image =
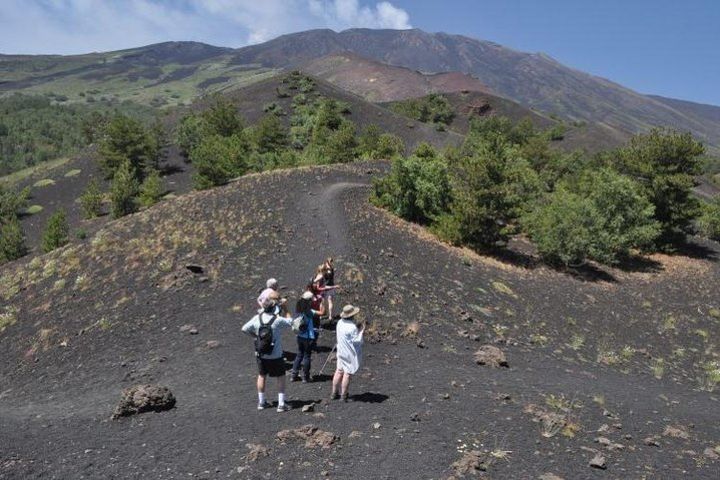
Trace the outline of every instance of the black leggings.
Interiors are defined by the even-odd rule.
[[[312,351],[315,341],[312,339],[305,338],[297,336],[298,352],[293,364],[292,373],[295,377],[298,374],[301,364],[303,368],[303,377],[310,380],[311,358]]]

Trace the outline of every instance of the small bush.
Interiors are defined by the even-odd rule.
[[[193,178],[195,189],[205,189],[224,184],[231,179],[245,174],[248,170],[249,144],[243,135],[236,135],[225,137],[215,135],[204,139],[199,146],[192,151],[190,158],[196,170]]]
[[[80,201],[84,219],[89,219],[97,217],[101,214],[102,207],[103,195],[96,180],[92,179],[79,199]]]
[[[17,218],[14,217],[4,222],[0,221],[0,264],[17,259],[25,255],[27,251],[25,244],[25,238]]]
[[[124,161],[119,167],[115,173],[111,185],[110,193],[111,201],[111,211],[113,218],[119,218],[128,214],[135,212],[137,208],[136,201],[139,187],[138,182],[133,172],[130,162]]]
[[[698,227],[701,234],[709,238],[720,241],[720,197],[717,197],[713,200],[703,205],[702,213],[698,221]]]
[[[68,243],[69,229],[65,212],[63,209],[59,209],[49,218],[44,232],[41,245],[43,252],[47,253],[65,245]]]
[[[160,200],[164,192],[163,183],[159,173],[157,170],[152,170],[140,186],[139,197],[139,203],[145,207],[150,207]]]

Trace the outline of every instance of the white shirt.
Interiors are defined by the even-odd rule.
[[[359,330],[355,324],[351,319],[340,319],[337,324],[336,328],[337,342],[337,368],[342,371],[350,374],[354,374],[360,369],[363,339],[363,331]]]

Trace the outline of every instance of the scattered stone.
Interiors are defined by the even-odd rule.
[[[257,461],[260,458],[269,456],[270,450],[262,444],[257,444],[249,443],[245,445],[249,450],[249,451],[244,458],[246,461],[253,462]]]
[[[375,422],[373,425],[373,429],[377,430],[381,428],[381,424],[379,422]]]
[[[644,444],[648,446],[658,447],[661,445],[658,441],[658,437],[656,436],[649,436],[651,437],[646,437],[643,442]]]
[[[358,438],[362,436],[363,434],[362,432],[358,431],[352,431],[348,436],[348,438]]]
[[[544,473],[546,474],[542,474],[539,478],[539,480],[564,480],[563,478],[551,473]]]
[[[600,444],[604,446],[608,446],[612,445],[612,443],[608,438],[604,437],[597,437],[595,440],[595,442]]]
[[[315,411],[314,410],[314,403],[309,404],[305,405],[304,405],[301,410],[303,413],[307,413]]]
[[[712,460],[716,460],[720,459],[720,455],[715,451],[717,450],[711,447],[706,447],[703,453],[707,458],[708,458]]]
[[[589,464],[591,467],[604,470],[607,468],[607,465],[605,457],[600,454],[596,454],[590,461]]]
[[[487,465],[485,464],[484,453],[474,450],[465,453],[461,458],[453,463],[451,467],[457,475],[462,476],[469,474],[474,474],[480,471],[487,471]]]
[[[689,434],[685,428],[681,426],[673,426],[667,425],[663,432],[663,436],[682,439],[686,440],[689,439]]]
[[[206,342],[206,347],[210,349],[214,349],[219,347],[221,344],[219,341],[215,340],[211,340]]]
[[[420,421],[420,417],[419,413],[416,412],[412,414],[411,413],[410,420],[414,422],[418,422]]]
[[[182,326],[179,329],[181,333],[188,333],[192,335],[194,335],[198,334],[198,330],[197,329],[194,325],[190,324],[186,324]]]
[[[329,448],[339,439],[334,433],[320,430],[314,425],[306,425],[297,429],[289,430],[284,430],[277,433],[276,438],[283,443],[288,441],[297,439],[301,440],[305,440],[305,448],[311,449],[319,447],[325,449]]]
[[[124,390],[120,401],[114,411],[112,418],[116,419],[123,416],[127,416],[150,411],[158,412],[171,409],[176,405],[176,400],[173,394],[167,387],[155,385],[135,385]]]
[[[483,345],[475,352],[474,357],[476,363],[480,365],[486,365],[497,368],[498,367],[507,367],[509,366],[504,354],[499,348],[491,345]]]

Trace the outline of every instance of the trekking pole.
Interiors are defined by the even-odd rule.
[[[323,366],[319,372],[318,375],[321,375],[330,359],[337,346],[337,343],[332,349],[327,358]]]

